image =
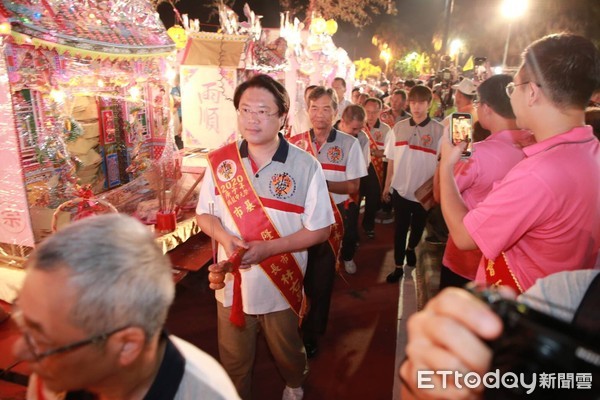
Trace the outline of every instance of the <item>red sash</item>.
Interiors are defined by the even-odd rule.
[[[514,289],[519,294],[524,292],[516,277],[510,268],[504,252],[494,260],[490,260],[484,257],[485,268],[486,284],[494,286],[508,286]]]
[[[209,165],[211,169],[216,188],[222,197],[244,241],[265,240],[273,240],[282,237],[269,217],[260,199],[254,190],[241,160],[237,143],[235,142],[208,153]],[[302,271],[295,258],[291,253],[284,253],[267,258],[259,264],[299,317],[304,313],[303,290],[303,276]],[[241,275],[238,270],[234,275],[234,293],[231,320],[239,326],[243,326],[244,320],[242,315],[241,324],[235,322],[239,315],[234,317],[233,311],[241,305]]]
[[[366,134],[369,139],[369,145],[372,155],[371,159],[371,163],[375,171],[380,185],[380,189],[383,190],[383,175],[384,171],[383,162],[383,157],[377,157],[373,156],[375,150],[379,150],[379,147],[371,134],[369,127],[365,125],[366,128],[365,131]]]
[[[393,115],[391,108],[389,108],[380,114],[380,120],[388,125],[392,128],[394,127],[395,123],[395,118]]]
[[[343,220],[339,211],[330,194],[330,201],[334,216],[335,222],[332,228],[328,241],[334,253],[336,261],[336,271],[340,266],[339,255],[344,234],[344,229]],[[311,141],[310,132],[308,131],[296,135],[290,138],[289,142],[299,147],[315,157],[316,159],[316,153]]]

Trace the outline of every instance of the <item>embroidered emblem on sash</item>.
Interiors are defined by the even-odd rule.
[[[237,171],[237,168],[233,160],[224,160],[218,165],[217,170],[217,176],[221,182],[227,182],[233,178]]]
[[[305,151],[309,151],[308,150],[309,143],[306,140],[302,139],[300,139],[295,142],[291,142],[293,143],[298,147]]]

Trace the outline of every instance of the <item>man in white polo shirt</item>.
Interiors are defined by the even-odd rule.
[[[429,118],[428,111],[432,97],[432,91],[427,87],[420,84],[411,89],[408,99],[412,115],[410,119],[401,121],[394,126],[392,138],[386,144],[385,155],[388,159],[388,170],[383,195],[385,201],[392,201],[395,213],[395,229],[394,256],[396,269],[386,277],[387,283],[396,283],[403,275],[403,267],[405,259],[408,266],[416,266],[417,259],[415,249],[419,242],[425,227],[427,212],[415,197],[415,191],[424,183],[433,176],[437,163],[437,156],[440,140],[443,134],[443,127],[440,123]],[[409,243],[405,241],[410,227]]]
[[[345,217],[347,209],[356,206],[349,195],[358,192],[360,177],[368,175],[361,147],[357,139],[333,128],[334,119],[337,114],[337,96],[333,90],[321,86],[314,89],[309,96],[308,112],[313,127],[310,131],[293,137],[291,141],[315,156],[323,168],[329,192],[343,221],[344,229],[348,221]],[[333,249],[331,237],[329,243],[323,243],[309,248],[309,258],[305,282],[305,287],[311,306],[302,326],[304,342],[309,357],[316,355],[318,336],[324,333],[327,325],[330,301],[339,249]],[[351,262],[355,244],[344,238],[341,250],[342,260]]]
[[[208,155],[210,172],[203,181],[197,211],[197,221],[203,232],[215,238],[219,245],[219,261],[225,260],[240,248],[247,249],[239,261],[242,268],[224,271],[226,263],[211,265],[208,269],[214,274],[227,272],[223,287],[216,290],[218,318],[219,350],[221,361],[243,399],[251,399],[251,386],[257,334],[259,330],[263,333],[286,385],[283,400],[300,400],[303,395],[302,385],[308,371],[304,347],[298,331],[299,322],[305,308],[302,285],[308,257],[306,249],[327,239],[333,219],[332,209],[321,205],[329,203],[326,184],[320,165],[314,158],[287,142],[279,131],[289,109],[289,98],[283,86],[266,75],[258,75],[238,86],[234,95],[234,104],[238,112],[238,123],[243,139],[213,151]]]

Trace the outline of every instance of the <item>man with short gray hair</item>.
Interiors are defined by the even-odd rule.
[[[45,240],[31,256],[27,264],[27,274],[12,315],[22,334],[14,346],[14,354],[20,359],[28,362],[33,373],[28,386],[28,399],[77,399],[100,398],[123,399],[186,399],[191,398],[214,399],[239,399],[234,387],[221,366],[207,354],[178,338],[166,335],[163,328],[175,292],[169,260],[156,245],[153,234],[143,225],[131,217],[116,214],[90,217],[72,224]]]

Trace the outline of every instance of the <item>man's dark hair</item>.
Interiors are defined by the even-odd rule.
[[[346,83],[345,79],[344,79],[340,77],[335,77],[337,78],[334,78],[333,82],[334,82],[338,81],[342,83],[343,87],[346,88]]]
[[[317,86],[310,94],[308,98],[309,107],[311,102],[311,101],[315,101],[324,96],[330,97],[334,110],[337,110],[338,106],[338,100],[336,92],[331,88],[327,88],[323,86]]]
[[[360,87],[354,87],[351,92],[352,93],[357,92],[361,92],[361,91]]]
[[[347,123],[355,120],[363,122],[365,121],[366,115],[365,109],[360,105],[355,104],[351,104],[345,108],[340,119]]]
[[[316,88],[318,86],[316,85],[310,85],[305,88],[304,94],[306,97],[306,93],[307,93],[312,90]]]
[[[432,98],[432,91],[427,86],[421,85],[417,85],[412,88],[408,94],[408,98],[409,102],[412,101],[424,101],[431,102]]]
[[[474,143],[485,140],[485,139],[491,135],[491,131],[490,131],[486,129],[481,125],[479,121],[478,121],[474,123],[473,128],[473,141]]]
[[[233,100],[235,109],[238,109],[241,98],[244,92],[251,87],[264,89],[270,92],[274,97],[278,108],[279,116],[286,114],[289,110],[290,102],[289,96],[284,86],[269,76],[267,75],[257,75],[237,86],[235,91]]]
[[[407,94],[405,90],[403,89],[396,89],[392,92],[392,96],[395,95],[401,95],[401,96],[403,99],[403,101],[406,101],[407,97]]]
[[[585,122],[587,125],[591,125],[595,136],[600,139],[600,107],[590,107],[586,109],[585,116]]]
[[[514,119],[516,118],[510,103],[510,99],[506,94],[506,86],[513,81],[512,76],[505,74],[500,74],[498,75],[494,75],[488,78],[481,83],[478,88],[479,101],[483,104],[487,104],[496,113],[506,119]]]
[[[370,97],[366,99],[364,104],[365,106],[369,103],[373,103],[377,104],[379,109],[382,109],[383,107],[383,103],[381,99],[374,97]]]
[[[412,79],[408,79],[404,81],[404,86],[408,88],[412,88],[418,85],[414,82],[416,81]]]
[[[575,108],[584,110],[593,92],[600,87],[600,52],[590,40],[581,36],[568,33],[560,33],[546,36],[534,42],[526,48],[522,56],[523,62],[521,69],[523,76],[522,81],[530,81],[537,84],[552,103],[559,107]]]

